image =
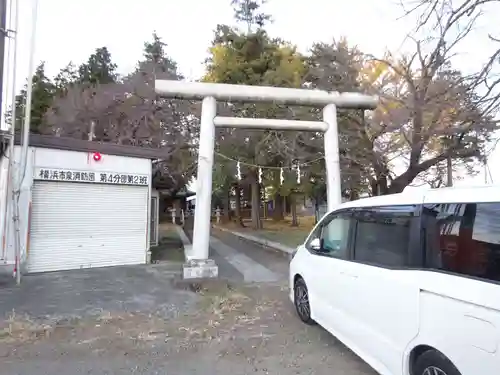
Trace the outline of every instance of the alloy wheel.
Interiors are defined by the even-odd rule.
[[[447,375],[446,372],[445,372],[437,367],[433,366],[428,366],[422,373],[422,375]]]
[[[310,318],[310,308],[308,294],[306,286],[301,283],[295,286],[295,302],[297,310],[302,319],[306,320]]]

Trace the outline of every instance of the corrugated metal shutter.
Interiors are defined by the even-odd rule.
[[[148,187],[98,184],[83,184],[67,182],[46,182],[36,181],[33,186],[30,243],[28,251],[28,272],[38,272],[142,263],[146,262],[148,207]]]

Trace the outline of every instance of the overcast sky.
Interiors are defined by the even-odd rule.
[[[154,30],[168,43],[167,51],[172,58],[178,62],[181,72],[191,78],[198,78],[203,72],[202,62],[207,55],[207,49],[211,41],[215,27],[219,23],[233,23],[233,13],[228,0],[144,0],[138,1],[116,0],[39,0],[39,6],[36,41],[36,62],[45,61],[48,75],[53,76],[70,61],[80,64],[99,46],[108,46],[114,61],[118,64],[120,72],[129,72],[141,57],[144,41],[149,40]],[[265,10],[273,16],[275,22],[267,28],[273,36],[279,36],[296,44],[304,52],[315,41],[328,41],[345,35],[351,44],[357,44],[363,51],[381,55],[386,48],[394,52],[401,51],[403,39],[412,23],[408,18],[397,21],[402,12],[398,0],[310,0],[306,1],[270,0]],[[461,53],[457,59],[458,67],[465,70],[474,69],[492,48],[486,42],[485,34],[493,32],[493,16],[484,19],[476,32],[476,36],[463,45]],[[31,0],[20,0],[19,48],[16,87],[21,88],[27,77],[32,19],[31,14]],[[492,159],[491,165],[500,165],[500,146]],[[500,182],[500,168],[491,168],[495,182]],[[466,184],[483,182],[484,174],[474,179],[467,179]]]

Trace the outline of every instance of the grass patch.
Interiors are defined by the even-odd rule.
[[[178,330],[186,342],[193,343],[236,336],[238,331],[251,331],[253,326],[258,333],[263,329],[257,324],[264,316],[263,311],[274,314],[273,307],[277,304],[273,301],[261,300],[252,295],[259,292],[252,286],[233,285],[225,280],[203,280],[194,283],[182,281],[176,286],[188,290],[199,295],[198,309],[196,313],[184,316],[184,324],[181,323]]]
[[[268,240],[280,243],[287,246],[292,247],[296,247],[300,245],[304,242],[306,238],[310,231],[295,228],[295,231],[274,231],[266,230],[258,231],[257,233]]]
[[[275,221],[271,219],[266,219],[262,220],[263,225],[263,229],[256,231],[250,227],[252,222],[248,221],[244,221],[245,226],[244,228],[233,222],[221,225],[224,227],[231,230],[252,234],[266,239],[272,241],[277,242],[290,247],[296,247],[303,243],[315,224],[315,220],[314,216],[308,216],[298,217],[298,226],[292,226],[292,218],[289,216],[280,221]]]
[[[13,310],[9,315],[6,320],[0,321],[0,343],[5,342],[33,342],[40,339],[49,338],[55,334],[73,327],[79,324],[78,319],[64,319],[60,321],[50,322],[42,322],[39,320],[32,318],[26,314],[18,314]]]
[[[315,216],[302,216],[298,217],[298,226],[292,226],[292,220],[291,216],[287,216],[281,221],[275,221],[271,219],[267,219],[263,220],[263,229],[271,231],[287,231],[287,232],[296,230],[309,231],[314,227],[315,223]]]

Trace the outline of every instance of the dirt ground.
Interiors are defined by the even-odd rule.
[[[211,249],[211,256],[219,266],[220,279],[198,283],[179,281],[179,265],[166,262],[148,265],[101,268],[26,276],[19,287],[0,280],[0,375],[76,375],[87,374],[105,375],[145,374],[205,375],[276,374],[282,375],[309,374],[348,375],[375,374],[368,366],[320,327],[306,325],[299,321],[288,298],[288,256],[247,242],[225,233],[212,232],[227,247]],[[255,268],[263,268],[276,277],[277,282],[245,277],[249,272],[256,277]]]
[[[174,282],[173,288],[191,293],[197,298],[194,308],[175,317],[167,317],[153,313],[135,313],[131,312],[120,314],[103,312],[99,315],[80,319],[66,319],[53,324],[41,324],[21,316],[11,316],[0,336],[0,375],[38,375],[59,373],[64,375],[89,374],[219,374],[273,374],[288,375],[295,374],[340,375],[375,374],[372,370],[341,344],[319,327],[305,325],[298,320],[288,299],[285,283],[268,284],[245,284],[219,280],[201,283]]]

